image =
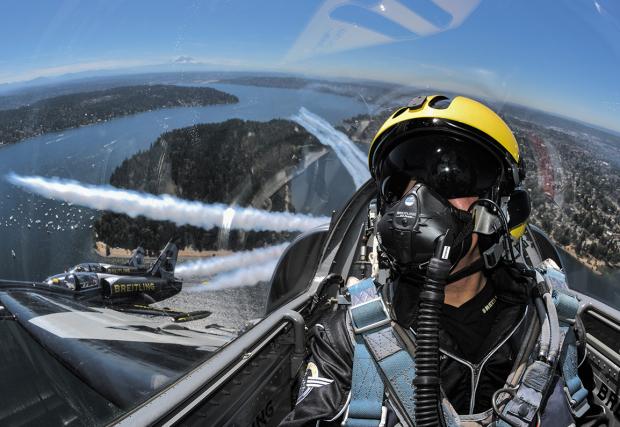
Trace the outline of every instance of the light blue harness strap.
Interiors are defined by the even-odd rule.
[[[540,272],[551,292],[560,327],[560,343],[562,350],[559,365],[565,383],[564,391],[573,416],[579,418],[590,408],[587,399],[588,391],[584,388],[578,374],[577,348],[573,326],[579,307],[579,301],[573,296],[569,294],[564,273],[552,263],[545,261]],[[531,425],[542,403],[543,393],[548,393],[548,386],[553,378],[553,371],[551,366],[539,361],[534,361],[527,369],[516,393],[505,406],[503,412],[504,417],[510,419],[512,425],[525,427]],[[497,427],[507,427],[508,423],[500,419],[496,424]]]
[[[415,363],[413,358],[400,342],[391,324],[391,320],[373,281],[368,279],[349,287],[352,302],[349,308],[355,336],[351,399],[345,426],[378,426],[385,415],[383,404],[385,389],[388,388],[391,400],[403,412],[409,422],[415,423],[414,389],[412,383],[415,376]],[[449,426],[458,426],[458,417],[443,408],[443,414]]]
[[[348,288],[351,298],[351,304],[349,310],[355,335],[351,392],[351,398],[345,422],[346,427],[376,427],[380,425],[384,414],[383,407],[384,385],[376,365],[365,344],[363,335],[389,323],[389,316],[377,292],[373,279],[366,279],[353,285]]]
[[[578,355],[575,331],[572,326],[575,322],[579,308],[579,302],[577,298],[567,292],[568,288],[564,273],[558,270],[551,269],[547,269],[547,275],[556,279],[553,282],[552,297],[558,316],[559,323],[564,337],[564,350],[561,354],[560,366],[565,383],[564,391],[568,401],[571,410],[574,417],[578,418],[584,415],[590,407],[587,399],[588,391],[583,385],[578,375]],[[557,280],[562,277],[564,286],[561,285],[562,280]],[[556,282],[560,286],[555,286]]]
[[[566,336],[565,340],[566,344],[566,348],[562,355],[560,363],[565,383],[564,391],[567,397],[568,402],[575,417],[581,417],[589,408],[589,404],[587,401],[588,392],[583,385],[578,375],[578,358],[577,347],[575,341],[575,336],[572,328],[567,328]]]
[[[511,421],[509,425],[505,420],[499,420],[496,424],[497,427],[507,427],[510,425],[514,427],[528,427],[532,425],[535,420],[544,397],[544,394],[553,377],[553,370],[552,366],[544,362],[536,360],[528,366],[520,383],[515,395],[507,403],[503,411],[503,417]]]
[[[552,289],[552,298],[558,315],[558,319],[561,326],[567,326],[573,324],[579,308],[579,301],[573,296],[565,293],[557,289]]]
[[[383,403],[384,387],[381,378],[372,358],[363,342],[357,342],[354,347],[353,371],[351,389],[351,401],[349,405],[346,426],[359,427],[374,426],[378,426],[381,420]]]
[[[556,288],[552,290],[552,297],[558,314],[558,318],[564,338],[564,350],[561,355],[560,366],[565,383],[564,391],[571,409],[573,416],[578,418],[584,415],[590,407],[587,400],[588,392],[584,386],[578,375],[578,355],[575,332],[572,325],[575,321],[579,307],[579,302],[577,298],[564,292],[562,288]]]
[[[569,293],[569,289],[564,272],[552,263],[545,261],[543,275],[551,291],[552,298],[556,309],[564,343],[560,358],[560,367],[565,383],[564,391],[574,417],[580,417],[590,408],[587,400],[588,392],[583,385],[578,375],[578,355],[575,332],[573,327],[578,313],[579,305],[577,298]]]
[[[415,376],[415,367],[414,360],[408,352],[403,349],[393,336],[393,332],[392,328],[386,328],[380,331],[370,334],[365,337],[366,342],[374,359],[378,364],[385,381],[389,384],[392,394],[398,397],[398,402],[405,412],[411,422],[415,422],[414,390],[412,383]],[[385,342],[388,335],[392,335],[390,344],[380,347],[380,342]],[[380,352],[376,351],[380,348]]]

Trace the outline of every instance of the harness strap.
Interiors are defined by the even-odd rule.
[[[373,426],[377,426],[381,423],[384,390],[383,383],[371,357],[363,342],[358,342],[354,347],[353,371],[351,389],[351,400],[349,405],[346,426],[360,427]]]
[[[367,348],[364,341],[364,333],[374,330],[389,323],[390,319],[381,299],[377,294],[376,288],[372,279],[366,279],[348,287],[352,302],[348,308],[350,314],[355,335],[351,392],[351,398],[344,424],[348,427],[375,427],[384,425],[386,412],[383,407],[384,385],[374,361]]]
[[[526,370],[523,380],[512,399],[507,403],[501,414],[510,421],[510,425],[503,419],[498,421],[496,427],[527,427],[532,425],[535,418],[540,407],[548,385],[549,385],[553,376],[553,369],[549,364],[539,361],[534,361]]]
[[[379,369],[383,375],[383,379],[392,395],[398,398],[398,403],[406,413],[409,419],[413,424],[415,420],[414,390],[412,383],[415,376],[415,369],[414,360],[408,352],[404,350],[394,333],[392,327],[386,327],[376,332],[366,335],[364,339],[374,360],[378,365]]]
[[[559,324],[565,338],[564,343],[564,350],[561,355],[560,366],[565,383],[564,391],[571,411],[573,416],[578,418],[584,415],[590,407],[587,399],[588,391],[584,386],[578,375],[578,355],[576,337],[575,332],[572,326],[575,322],[579,307],[579,301],[575,297],[564,292],[567,288],[564,274],[559,270],[548,268],[546,276],[551,277],[553,282],[552,296],[558,315]],[[556,282],[560,286],[555,286]]]
[[[352,285],[348,289],[351,296],[350,314],[355,335],[351,399],[345,426],[380,426],[385,420],[386,409],[383,405],[383,400],[386,389],[390,399],[407,418],[410,423],[415,423],[414,389],[412,383],[415,376],[415,360],[405,348],[391,325],[391,319],[371,278]],[[448,426],[455,427],[459,425],[458,416],[447,402],[441,402],[444,419]]]
[[[564,274],[557,268],[544,262],[545,268],[542,272],[546,283],[552,291],[552,297],[560,326],[560,343],[562,350],[560,357],[560,367],[565,383],[564,390],[572,415],[577,418],[581,417],[589,408],[587,397],[588,393],[578,376],[578,368],[576,339],[572,325],[575,321],[579,306],[578,300],[573,296],[564,292],[567,288]],[[553,379],[555,368],[541,361],[534,361],[526,370],[524,377],[512,399],[505,405],[502,415],[515,427],[526,427],[532,424]],[[507,421],[503,419],[496,423],[496,427],[509,427]]]
[[[578,375],[578,355],[576,337],[574,330],[571,326],[574,322],[579,307],[579,303],[575,297],[568,295],[555,288],[552,293],[553,300],[557,308],[559,321],[561,330],[565,331],[565,348],[561,355],[560,365],[565,382],[564,391],[573,416],[578,418],[584,415],[589,408],[589,404],[587,400],[588,392],[584,386]]]

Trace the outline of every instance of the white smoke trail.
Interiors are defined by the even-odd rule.
[[[265,263],[270,261],[277,260],[290,243],[285,243],[279,245],[256,249],[248,251],[237,252],[230,255],[216,257],[194,261],[178,265],[174,275],[185,280],[192,278],[206,278],[227,271],[238,269],[242,267]]]
[[[360,187],[370,178],[365,156],[345,134],[332,127],[330,123],[303,107],[301,107],[298,113],[290,118],[303,127],[317,138],[321,144],[331,147],[333,149],[352,178],[357,189]]]
[[[75,204],[101,210],[106,210],[124,214],[134,217],[141,215],[154,220],[167,220],[179,225],[191,225],[207,229],[221,226],[229,209],[234,209],[234,216],[231,221],[231,229],[261,231],[266,230],[275,231],[302,231],[314,228],[330,221],[329,217],[314,217],[306,215],[283,212],[270,212],[252,208],[231,207],[221,204],[209,204],[193,201],[189,201],[166,195],[157,196],[150,194],[118,189],[110,186],[85,185],[75,181],[56,178],[45,178],[37,176],[20,176],[13,173],[6,176],[9,182],[45,197],[58,199]]]
[[[242,287],[255,285],[260,282],[270,280],[276,267],[277,259],[268,263],[258,264],[217,275],[211,280],[202,285],[184,288],[188,292],[200,292],[225,289]]]

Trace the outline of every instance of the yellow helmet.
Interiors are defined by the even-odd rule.
[[[529,213],[529,199],[520,186],[525,174],[523,162],[520,156],[518,144],[508,125],[493,111],[477,101],[461,96],[450,98],[440,95],[415,97],[406,107],[398,108],[385,122],[374,137],[369,150],[369,168],[372,176],[377,183],[382,200],[387,201],[400,196],[412,178],[421,181],[425,181],[446,198],[477,196],[490,199],[505,208],[510,217],[510,229],[513,237],[519,237],[523,234],[525,222]]]

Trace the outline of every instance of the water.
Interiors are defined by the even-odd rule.
[[[588,268],[567,252],[560,248],[559,252],[570,288],[592,297],[620,311],[620,272],[616,271],[610,274],[601,275],[594,273]]]
[[[107,184],[114,169],[125,159],[139,151],[147,149],[162,132],[201,123],[218,122],[233,118],[266,121],[276,118],[289,118],[303,106],[316,113],[335,125],[343,119],[368,111],[366,105],[354,99],[306,90],[297,90],[218,84],[207,85],[235,95],[241,100],[238,104],[190,108],[177,108],[152,111],[93,125],[43,135],[0,149],[0,174],[11,172],[24,175],[56,176],[94,184]],[[21,280],[40,280],[79,262],[93,259],[93,236],[92,225],[96,220],[99,212],[31,195],[1,179],[0,187],[0,277]],[[330,181],[344,183],[335,196],[326,195],[312,205],[316,208],[306,210],[315,214],[332,209],[335,203],[343,203],[352,190],[351,181],[331,153],[308,171],[315,173],[318,167],[326,170]],[[306,194],[299,196],[294,189],[307,190],[309,186],[300,174],[291,186],[293,202],[309,198]],[[329,198],[330,203],[325,203],[325,197]]]

